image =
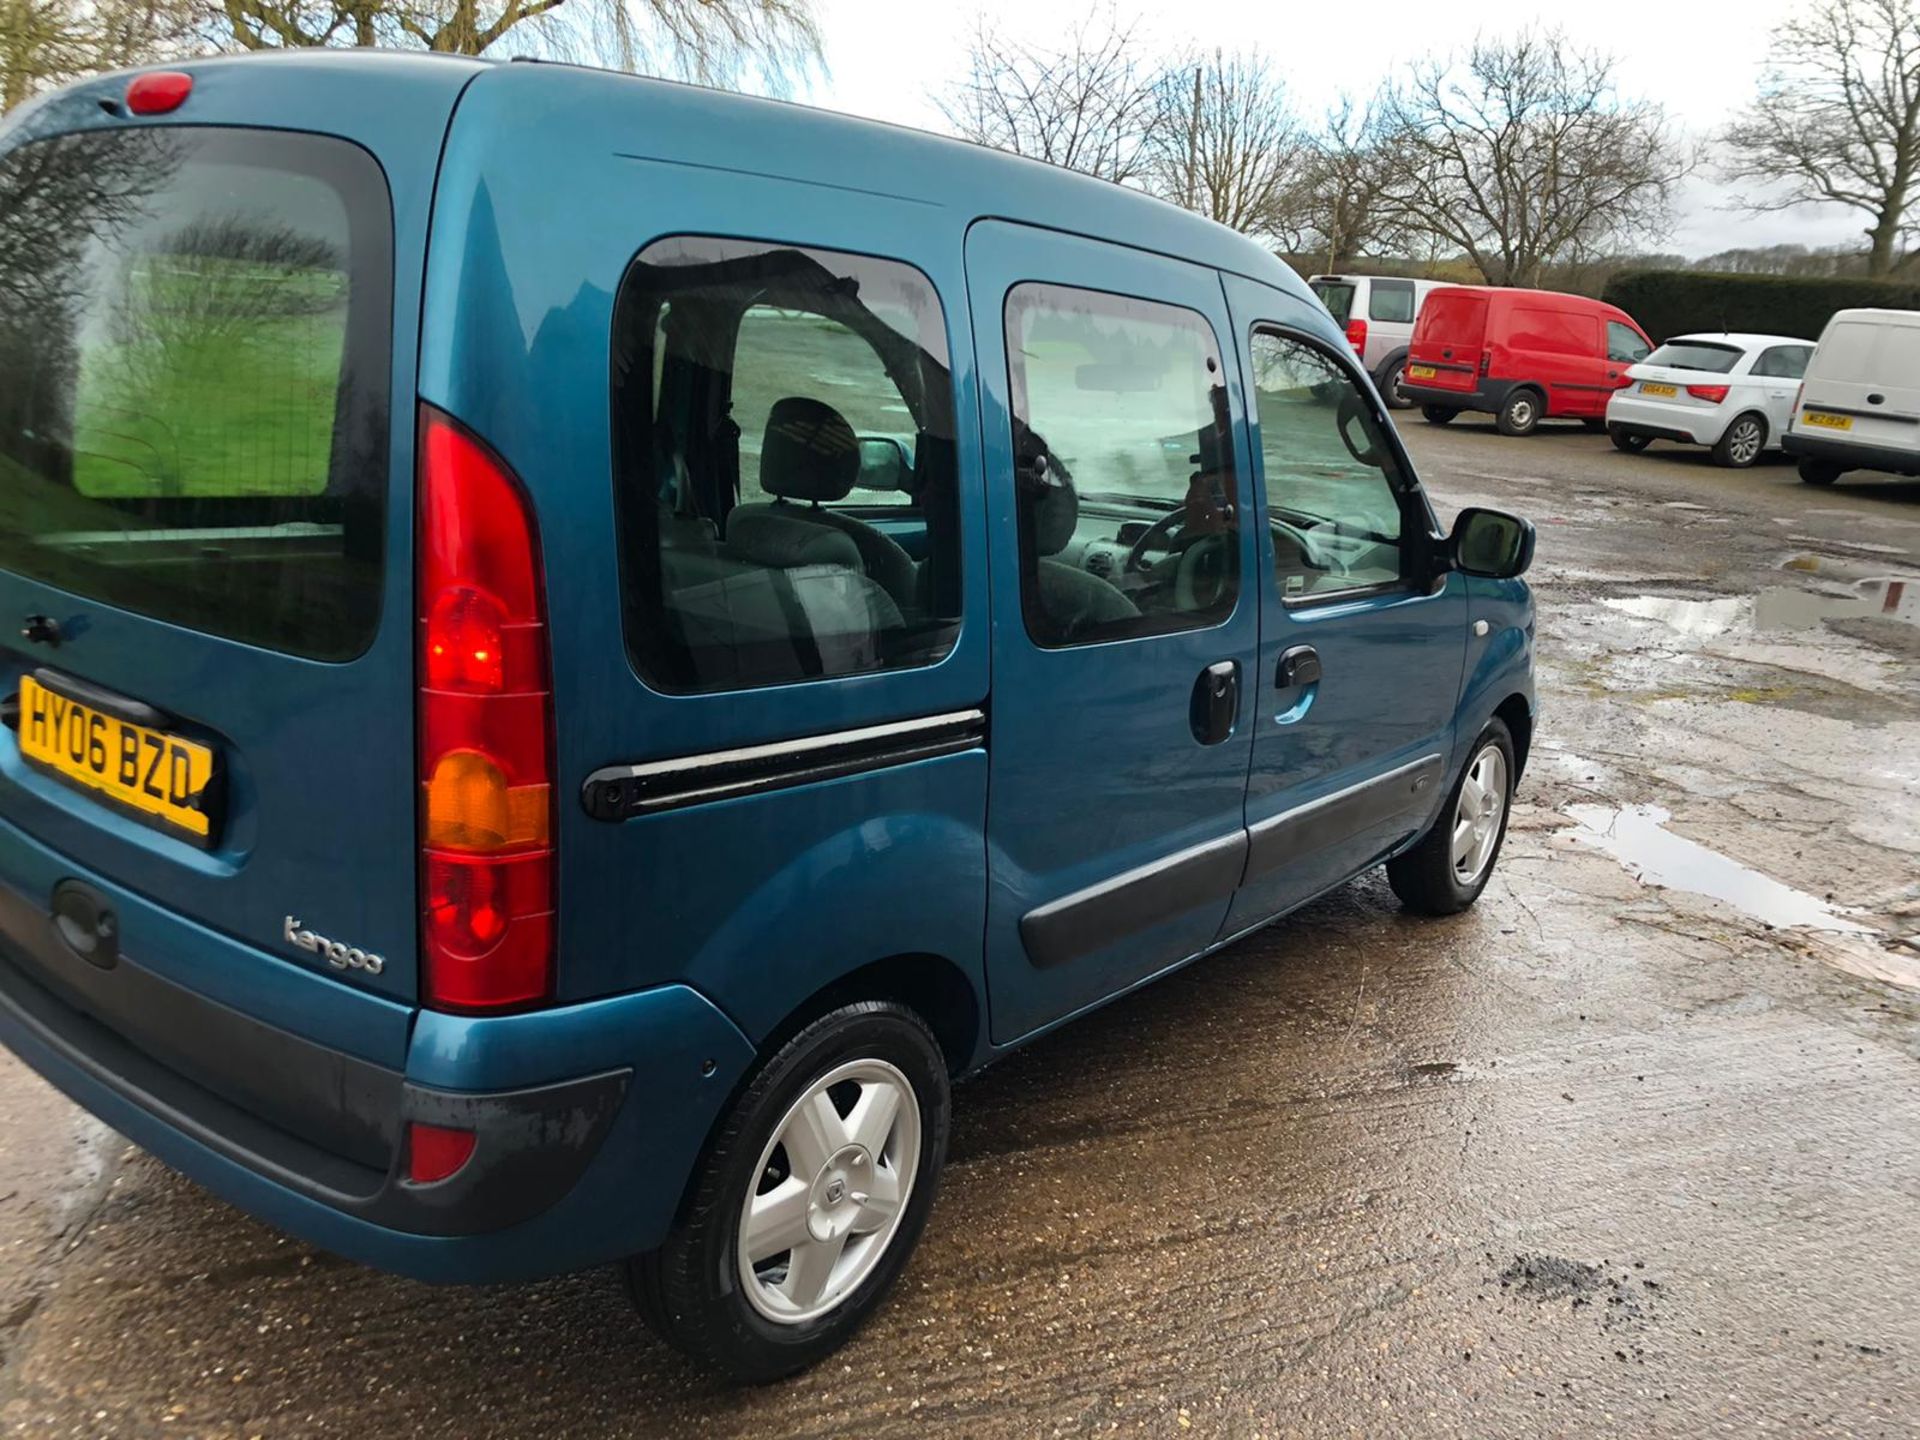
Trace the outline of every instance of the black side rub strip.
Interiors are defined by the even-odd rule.
[[[1137,931],[1174,918],[1205,904],[1225,901],[1239,887],[1248,852],[1247,832],[1240,830],[1229,836],[1195,846],[1075,892],[1028,912],[1020,921],[1021,937],[1031,963],[1039,969],[1055,968],[1101,949]]]
[[[609,822],[853,775],[984,747],[988,733],[985,711],[974,709],[784,741],[639,764],[606,766],[593,772],[583,784],[582,803],[590,817]]]
[[[1412,825],[1431,810],[1434,784],[1445,774],[1444,757],[1433,753],[1384,774],[1268,818],[1250,827],[1247,879],[1271,873],[1321,847],[1326,837],[1350,837],[1404,815]]]

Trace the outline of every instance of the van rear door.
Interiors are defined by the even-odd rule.
[[[1806,375],[1801,407],[1793,428],[1860,444],[1920,453],[1920,315],[1869,313],[1837,316],[1824,333]]]
[[[1419,310],[1410,342],[1407,381],[1425,387],[1471,393],[1478,386],[1478,368],[1486,331],[1488,299],[1484,293],[1464,288],[1450,288],[1430,293]]]
[[[196,67],[197,91],[165,124],[105,119],[125,79],[70,91],[0,141],[0,620],[0,700],[0,884],[16,907],[49,907],[46,876],[67,873],[121,898],[121,954],[243,1009],[257,1009],[278,974],[321,1004],[300,1007],[314,1030],[415,997],[416,879],[410,482],[419,275],[439,141],[470,67],[326,66],[298,58],[271,65]],[[388,1064],[403,1058],[405,1009],[377,1028]]]

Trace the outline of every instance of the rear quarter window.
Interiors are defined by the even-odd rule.
[[[346,142],[319,136],[231,129],[158,127],[90,132],[35,142],[0,156],[0,567],[104,603],[211,633],[318,659],[348,659],[366,648],[378,623],[385,514],[391,326],[391,209],[384,179],[372,157]]]

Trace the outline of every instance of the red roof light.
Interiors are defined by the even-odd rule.
[[[194,83],[191,76],[183,72],[163,71],[143,74],[132,79],[127,89],[125,103],[131,114],[143,116],[168,114],[178,109],[190,95]]]

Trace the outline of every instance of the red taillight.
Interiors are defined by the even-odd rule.
[[[142,116],[168,114],[178,109],[190,95],[194,83],[191,76],[183,72],[163,71],[138,75],[129,84],[124,99],[129,113]]]
[[[1492,355],[1491,347],[1482,350],[1479,362],[1478,370],[1479,376],[1486,377],[1490,371]]]
[[[475,1132],[415,1122],[408,1125],[408,1180],[414,1184],[434,1184],[449,1178],[463,1168],[476,1149]]]
[[[1688,385],[1685,392],[1691,397],[1716,404],[1725,400],[1729,392],[1729,387],[1725,385]]]
[[[447,416],[423,405],[419,437],[419,746],[423,900],[422,1003],[447,1010],[494,1011],[540,1003],[553,992],[554,898],[552,703],[545,595],[534,520],[525,494],[501,460]]]
[[[1359,319],[1350,319],[1345,328],[1345,334],[1348,342],[1357,354],[1363,355],[1367,339],[1368,327],[1366,321]]]

